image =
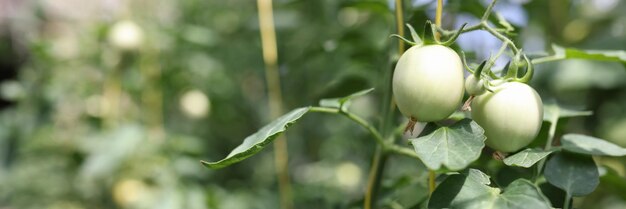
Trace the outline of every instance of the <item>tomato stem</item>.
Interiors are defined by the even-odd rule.
[[[409,132],[411,134],[412,134],[415,126],[417,122],[417,121],[414,117],[410,117],[404,130],[404,133]]]
[[[570,209],[570,203],[572,198],[571,194],[568,193],[570,192],[566,192],[565,198],[563,204],[563,209]]]
[[[461,109],[463,111],[471,111],[471,104],[475,97],[475,95],[470,95],[469,97],[464,104]]]
[[[429,184],[428,182],[429,188],[429,197],[434,192],[436,185],[435,178],[436,180],[436,175],[434,171],[430,170],[429,173]]]

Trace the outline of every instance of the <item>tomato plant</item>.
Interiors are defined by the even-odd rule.
[[[601,145],[608,143],[600,139],[581,135],[566,135],[559,145],[555,146],[555,133],[559,118],[586,115],[551,104],[544,104],[536,90],[528,84],[534,73],[534,65],[561,59],[583,58],[621,61],[609,53],[595,53],[591,51],[564,51],[559,48],[551,55],[531,58],[508,37],[516,30],[500,15],[492,16],[492,10],[497,1],[493,0],[486,9],[479,23],[451,31],[443,29],[440,25],[426,22],[424,31],[421,36],[408,24],[413,41],[403,37],[402,30],[392,36],[400,38],[400,55],[390,80],[394,99],[399,110],[409,121],[410,131],[415,122],[427,122],[420,135],[409,139],[412,149],[396,143],[397,134],[376,128],[363,118],[351,112],[348,106],[352,99],[368,93],[373,89],[363,91],[344,97],[322,100],[321,106],[310,106],[296,109],[284,115],[247,138],[224,159],[214,162],[203,162],[208,168],[221,168],[245,159],[256,153],[308,113],[317,112],[344,116],[365,128],[373,137],[381,150],[374,158],[370,178],[377,179],[380,174],[379,161],[388,159],[381,156],[393,154],[403,155],[421,161],[430,171],[428,189],[431,197],[418,204],[430,208],[546,208],[560,207],[571,208],[572,197],[588,195],[597,185],[599,176],[592,155],[606,155],[614,149],[614,156],[625,156],[625,149],[613,144]],[[457,37],[476,30],[485,31],[502,42],[500,49],[496,54],[478,65],[466,63],[463,51],[456,52],[447,46],[454,43]],[[510,166],[536,169],[532,177],[511,179],[507,185],[498,185],[491,182],[491,178],[476,164],[482,152],[494,152],[494,161]],[[376,199],[372,197],[380,181],[375,180],[368,182],[363,208],[372,208]],[[549,199],[540,185],[546,182],[564,193],[562,202]],[[497,75],[494,66],[497,59],[504,54],[511,54],[510,61],[501,71],[501,75]],[[547,137],[544,148],[531,148],[535,141],[543,137]],[[461,101],[465,91],[470,96],[462,109]],[[403,42],[412,46],[405,51],[401,50]],[[539,134],[542,129],[548,129],[547,136]],[[469,73],[464,80],[463,65]],[[438,12],[436,23],[440,22],[441,13]],[[439,39],[448,39],[444,43]],[[463,113],[461,109],[472,113]]]
[[[612,0],[541,1],[513,0],[495,2],[483,0],[341,0],[331,1],[297,0],[220,1],[188,0],[184,1],[96,0],[84,5],[68,0],[47,1],[25,0],[0,2],[0,129],[0,208],[38,209],[43,208],[183,208],[187,209],[248,208],[315,209],[322,208],[369,209],[453,208],[626,208],[626,77],[624,49],[626,45],[626,1]]]

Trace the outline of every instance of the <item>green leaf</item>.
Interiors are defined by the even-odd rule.
[[[362,96],[367,94],[373,91],[374,89],[375,88],[371,88],[369,89],[363,90],[356,92],[344,97],[336,98],[324,99],[320,100],[319,105],[325,107],[329,107],[338,108],[342,110],[342,111],[346,111],[349,105],[349,101],[354,98]]]
[[[565,134],[561,140],[562,148],[568,151],[576,153],[592,155],[607,156],[626,156],[626,149],[602,139],[597,138],[589,136],[577,134]]]
[[[506,158],[504,161],[505,164],[511,166],[515,166],[528,168],[532,166],[539,161],[547,156],[555,150],[545,150],[537,148],[528,148],[524,150]]]
[[[620,62],[626,65],[626,51],[620,50],[583,50],[572,48],[565,48],[555,44],[552,44],[552,48],[554,51],[556,57],[564,59],[583,59],[603,61],[607,61]]]
[[[605,61],[618,62],[622,64],[626,69],[626,51],[622,50],[584,50],[572,48],[566,48],[552,43],[553,55],[533,59],[533,63],[539,63],[559,60],[568,59],[581,59],[590,60]]]
[[[433,193],[429,202],[428,208],[452,208],[475,209],[493,208],[512,209],[522,209],[531,208],[536,209],[551,208],[549,201],[534,184],[525,179],[518,179],[514,181],[501,192],[501,189],[488,186],[489,180],[485,181],[485,177],[489,177],[477,169],[470,169],[469,172],[452,175],[445,179],[436,189]]]
[[[418,156],[430,170],[439,170],[442,165],[451,170],[460,170],[466,167],[478,158],[482,149],[485,145],[484,142],[486,138],[484,135],[484,130],[475,122],[469,119],[464,119],[449,127],[441,127],[427,135],[410,140]]]
[[[215,169],[222,168],[241,161],[261,151],[267,144],[271,142],[280,134],[285,131],[292,124],[309,111],[310,107],[304,107],[293,110],[282,116],[260,129],[260,130],[244,139],[243,143],[230,152],[226,158],[216,162],[211,162],[201,161],[206,167]]]
[[[544,173],[546,180],[551,184],[565,191],[573,196],[583,196],[593,192],[599,183],[599,173],[596,165],[591,156],[579,156],[560,152],[548,160]]]
[[[593,114],[593,112],[591,111],[586,111],[574,110],[566,108],[559,106],[556,102],[552,101],[547,101],[544,105],[544,111],[543,120],[549,122],[556,122],[560,118],[567,118],[572,117],[589,116]]]

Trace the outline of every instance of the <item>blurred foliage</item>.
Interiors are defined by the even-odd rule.
[[[269,121],[256,5],[252,1],[236,0],[222,1],[100,0],[87,3],[77,0],[0,0],[0,141],[0,208],[278,208],[278,197],[271,148],[245,161],[222,170],[207,170],[199,163],[200,159],[221,159],[247,136]],[[377,88],[373,93],[357,99],[350,106],[352,111],[376,123],[380,122],[385,75],[397,57],[395,39],[388,38],[395,30],[393,1],[275,0],[274,10],[284,102],[287,109],[315,104],[322,98],[333,98],[371,87]],[[296,208],[360,208],[374,143],[364,130],[345,119],[320,115],[307,115],[287,133],[289,137],[290,168]],[[584,49],[624,50],[626,37],[626,2],[615,0],[553,0],[549,1],[503,0],[494,8],[512,23],[516,30],[516,39],[526,51],[541,55],[551,51],[551,44]],[[551,98],[568,107],[594,111],[594,116],[562,120],[557,135],[564,131],[599,136],[626,147],[626,71],[620,63],[569,60],[538,65],[533,85],[544,98]],[[393,157],[388,162],[380,195],[380,208],[417,208],[420,200],[426,197],[425,167],[412,159]],[[575,206],[582,208],[626,208],[626,166],[624,158],[598,157],[595,161],[604,168],[598,190],[587,197],[576,199]],[[481,15],[486,2],[477,0],[448,0],[444,12],[444,28],[454,28]],[[455,48],[465,50],[475,63],[496,51],[499,44],[478,31],[462,35]],[[483,154],[481,168],[500,185],[508,185],[510,176],[528,176],[529,169],[509,168]],[[423,28],[424,19],[434,17],[434,0],[406,0],[405,20],[418,28]],[[563,195],[547,184],[541,187],[548,197]],[[122,38],[121,45],[114,32],[122,29]],[[403,119],[397,115],[395,125],[402,126]]]

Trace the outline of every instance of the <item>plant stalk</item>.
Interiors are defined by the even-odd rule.
[[[545,145],[544,150],[548,150],[552,148],[552,144],[554,139],[557,125],[558,121],[558,114],[553,114],[557,117],[550,118],[550,126],[548,132],[548,137]],[[537,173],[535,177],[535,181],[537,181],[543,170],[546,161],[546,157],[537,164],[537,168],[536,169]]]
[[[377,143],[377,145],[381,147],[381,154],[388,153],[393,153],[417,159],[419,159],[417,155],[412,149],[407,148],[394,144],[391,140],[383,138],[381,133],[373,126],[368,123],[362,118],[352,113],[346,112],[341,110],[337,108],[321,107],[310,107],[309,111],[314,112],[326,113],[342,115],[355,122],[367,130],[374,138]]]
[[[375,204],[377,193],[384,170],[385,163],[388,157],[385,153],[384,143],[377,146],[370,169],[367,186],[367,190],[364,199],[364,209],[371,209]],[[386,89],[384,93],[385,97],[384,99],[389,101],[388,105],[383,105],[383,111],[384,113],[383,120],[380,126],[383,134],[387,135],[389,131],[388,131],[395,108],[395,102],[392,94],[391,93],[391,84],[393,72],[393,67],[386,73],[388,75],[384,84]],[[395,4],[396,26],[397,34],[403,37],[404,35],[403,4],[402,0],[395,0]],[[398,40],[398,52],[401,56],[405,49],[404,44],[402,40]],[[394,138],[391,137],[385,141],[394,143]]]
[[[570,209],[570,203],[572,198],[570,194],[568,193],[570,192],[566,192],[566,193],[563,205],[563,209]]]
[[[277,50],[276,37],[273,17],[272,0],[257,0],[259,21],[260,27],[260,32],[262,44],[263,59],[265,64],[265,75],[267,84],[270,115],[273,119],[279,117],[282,113],[282,99],[280,79],[278,71],[277,60]],[[275,164],[279,186],[280,206],[281,209],[292,209],[293,205],[290,179],[288,171],[288,155],[286,137],[282,134],[274,141]]]
[[[437,0],[437,5],[435,21],[437,28],[441,28],[441,22],[443,6],[443,0]],[[436,175],[434,171],[429,169],[428,174],[428,180],[429,196],[432,195],[433,191],[434,191],[436,186],[435,181]],[[441,36],[442,35],[438,32],[437,31],[436,36],[437,38]]]

